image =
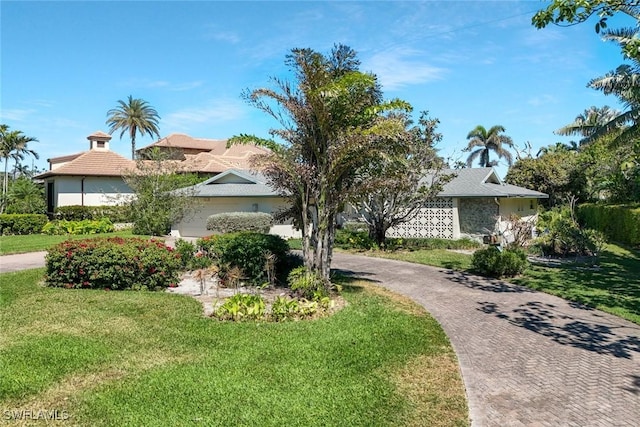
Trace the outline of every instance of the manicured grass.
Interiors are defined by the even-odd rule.
[[[173,425],[321,426],[340,425],[394,425],[468,426],[465,396],[453,350],[439,325],[417,305],[365,283],[347,284],[344,294],[349,304],[334,316],[318,320],[277,324],[257,323],[223,323],[201,316],[202,305],[193,298],[164,293],[60,289],[41,286],[42,269],[0,275],[0,372],[0,407],[7,410],[39,408],[66,411],[73,425],[113,426],[130,425],[160,426]]]
[[[636,250],[628,249],[612,244],[608,244],[600,257],[600,268],[592,269],[586,264],[568,262],[556,267],[549,267],[534,265],[527,269],[522,276],[504,280],[554,295],[611,313],[636,323],[640,324],[640,253]],[[457,270],[470,270],[471,255],[441,250],[417,250],[410,252],[401,251],[393,252],[369,251],[366,255],[388,258]]]
[[[410,262],[435,266],[455,270],[468,270],[471,266],[471,255],[442,249],[434,249],[430,250],[402,251],[373,251],[366,253],[369,255],[385,258],[393,259]]]
[[[600,257],[599,268],[593,269],[589,265],[572,263],[563,264],[557,267],[546,267],[535,265],[528,269],[522,277],[510,280],[514,283],[519,284],[611,313],[636,323],[640,324],[640,252],[612,244],[608,244]]]
[[[47,235],[43,234],[23,235],[0,236],[0,255],[14,254],[41,251],[46,251],[52,246],[63,241],[73,239],[73,240],[97,237],[115,237],[113,236],[129,237],[133,236],[131,230],[124,230],[111,233],[83,235]]]

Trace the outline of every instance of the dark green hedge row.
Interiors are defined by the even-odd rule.
[[[51,248],[46,257],[46,282],[48,286],[74,288],[105,289],[120,290],[124,289],[145,290],[160,290],[177,284],[182,266],[179,253],[168,247],[161,241],[149,240],[138,238],[126,238],[114,237],[114,238],[65,241]]]
[[[47,215],[42,214],[0,214],[0,235],[13,235],[36,234],[40,233],[42,229],[48,221]]]
[[[70,221],[93,220],[98,220],[105,217],[110,219],[114,223],[132,222],[130,221],[129,206],[91,206],[71,205],[57,207],[54,214],[54,219]]]
[[[613,205],[591,204],[583,204],[578,207],[577,212],[578,220],[584,227],[598,230],[605,234],[610,240],[635,246],[640,244],[640,205]]]

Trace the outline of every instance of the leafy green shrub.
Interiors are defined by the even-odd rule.
[[[163,289],[178,283],[181,266],[180,255],[160,241],[132,238],[113,237],[113,238],[65,241],[51,248],[46,257],[46,282],[49,286],[71,288],[120,289],[150,290]]]
[[[335,242],[334,240],[335,246],[344,249],[369,250],[375,247],[375,241],[369,237],[368,231],[352,231],[345,229],[340,229],[336,231]]]
[[[501,250],[494,246],[491,246],[485,249],[481,249],[474,252],[472,259],[472,269],[479,274],[486,276],[499,278],[504,277],[512,277],[522,273],[528,265],[525,252],[518,249],[511,249]]]
[[[207,230],[211,230],[213,233],[220,234],[247,231],[251,231],[261,233],[268,233],[274,222],[273,216],[269,213],[257,212],[229,212],[216,214],[209,216],[207,220]]]
[[[281,278],[286,268],[285,260],[289,249],[287,242],[279,236],[252,232],[240,232],[220,235],[215,235],[199,239],[196,243],[197,249],[202,251],[207,256],[211,257],[220,268],[222,276],[229,269],[237,267],[244,272],[249,283],[253,285],[259,285],[269,280],[267,266],[268,258],[272,257],[276,275]]]
[[[47,223],[42,229],[42,233],[50,235],[60,235],[69,234],[73,235],[106,233],[115,231],[115,228],[113,224],[108,218],[105,217],[98,220],[83,220],[77,221],[55,220]]]
[[[248,294],[238,293],[233,296],[226,299],[224,303],[215,311],[214,316],[222,320],[232,320],[236,321],[249,320],[256,320],[264,317],[266,310],[266,305],[264,300],[260,295],[254,294]]]
[[[578,221],[586,227],[598,230],[605,234],[608,238],[615,241],[632,245],[640,245],[640,206],[634,205],[613,205],[591,204],[582,204],[577,209],[577,213]]]
[[[534,240],[534,246],[545,255],[558,255],[562,256],[575,255],[593,255],[600,251],[605,242],[604,234],[593,230],[585,230],[580,228],[578,223],[573,219],[570,208],[565,207],[561,208],[555,208],[551,210],[540,214],[538,223],[539,237]]]
[[[59,220],[73,221],[90,220],[98,220],[105,217],[110,219],[114,223],[131,222],[128,206],[93,206],[71,205],[69,206],[60,206],[55,209],[54,215],[54,219]]]
[[[197,250],[196,245],[183,239],[178,239],[175,243],[176,252],[180,255],[182,266],[185,270],[195,270],[209,267],[213,263],[212,259],[206,256],[201,250]]]
[[[318,300],[327,296],[327,292],[323,282],[320,276],[308,271],[303,265],[290,271],[288,278],[288,284],[291,290],[295,292],[300,297],[312,300]]]
[[[48,220],[46,215],[42,214],[0,214],[0,234],[5,235],[10,235],[39,234]]]

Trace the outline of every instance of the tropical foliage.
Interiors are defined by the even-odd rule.
[[[35,151],[28,148],[29,142],[37,142],[36,138],[30,137],[23,134],[23,132],[18,130],[10,131],[8,125],[4,124],[0,124],[0,158],[2,158],[4,163],[4,173],[2,189],[2,198],[0,201],[0,214],[4,211],[6,204],[8,192],[8,165],[10,160],[14,160],[17,166],[20,160],[24,160],[25,155],[31,155],[37,159],[40,156]]]
[[[396,117],[405,128],[389,135],[386,149],[380,151],[378,158],[362,168],[356,180],[361,191],[354,195],[352,203],[369,229],[369,236],[379,247],[383,246],[387,230],[392,227],[411,220],[428,199],[434,196],[442,189],[442,185],[450,179],[449,175],[444,176],[440,172],[443,166],[443,160],[437,156],[435,145],[443,136],[435,131],[439,120],[429,117],[427,112],[422,112],[417,126],[409,127],[412,123],[404,114]]]
[[[116,131],[120,130],[120,139],[126,132],[131,140],[131,158],[135,160],[136,140],[136,135],[144,136],[145,134],[151,137],[156,136],[160,138],[158,124],[160,118],[156,110],[143,99],[134,99],[130,94],[127,101],[118,100],[118,106],[108,111],[106,124],[109,126],[109,133],[112,134]]]
[[[337,45],[327,56],[311,49],[292,49],[285,62],[294,72],[296,82],[273,78],[275,88],[263,88],[245,92],[245,98],[249,103],[277,120],[282,128],[270,130],[270,134],[284,143],[243,135],[233,138],[232,143],[257,143],[271,147],[271,153],[256,157],[255,166],[261,167],[271,185],[289,198],[294,209],[290,214],[297,218],[302,230],[303,242],[302,246],[305,265],[310,272],[317,272],[329,286],[329,276],[337,216],[350,196],[358,191],[357,178],[359,171],[378,157],[390,140],[384,136],[398,129],[398,121],[385,113],[390,111],[405,112],[410,109],[410,105],[398,100],[384,102],[380,88],[374,75],[359,71],[360,62],[355,51],[345,45]]]
[[[467,159],[467,166],[471,167],[474,161],[478,158],[480,167],[489,167],[496,166],[499,162],[490,160],[490,152],[492,151],[497,155],[499,159],[505,159],[510,167],[513,162],[512,154],[507,150],[514,147],[512,139],[504,134],[505,128],[500,125],[493,126],[487,130],[484,126],[479,125],[466,136],[469,141],[467,146],[464,150],[470,153]]]

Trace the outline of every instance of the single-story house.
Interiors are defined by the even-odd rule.
[[[469,168],[457,170],[442,170],[442,174],[455,174],[454,178],[446,184],[436,198],[426,201],[424,206],[413,219],[388,231],[387,237],[411,237],[457,239],[464,237],[478,238],[504,231],[505,220],[514,214],[526,220],[535,220],[539,199],[548,197],[546,194],[502,182],[493,168]],[[172,226],[172,234],[179,236],[202,236],[210,234],[206,229],[207,217],[213,214],[224,212],[263,212],[272,213],[287,207],[287,201],[268,185],[263,175],[232,169],[185,190],[191,194],[199,205],[196,214]],[[288,237],[299,236],[300,232],[290,224],[278,224],[272,229],[273,233]],[[357,219],[357,214],[346,214],[347,219]]]
[[[549,198],[547,194],[504,183],[493,168],[465,168],[457,170],[441,170],[442,175],[456,174],[454,178],[444,185],[442,191],[433,199],[426,202],[424,206],[413,219],[389,230],[387,237],[415,237],[457,239],[464,237],[479,238],[486,235],[499,234],[505,231],[506,221],[511,215],[516,215],[524,220],[533,221],[537,218],[538,199]]]
[[[55,207],[73,205],[92,206],[113,205],[134,194],[122,177],[136,169],[136,162],[111,151],[109,146],[111,138],[109,134],[99,131],[87,136],[90,143],[88,151],[48,159],[50,169],[34,178],[44,180],[48,212],[54,212]],[[184,134],[172,134],[136,151],[140,159],[146,152],[154,148],[170,151],[179,171],[187,173],[191,172],[201,174],[204,179],[233,168],[248,169],[250,157],[255,154],[266,153],[266,149],[252,145],[235,145],[227,148],[227,140],[195,138]]]
[[[273,188],[268,185],[264,176],[258,173],[245,170],[230,169],[194,186],[177,190],[194,198],[195,210],[181,221],[172,225],[171,235],[178,237],[200,237],[212,234],[206,228],[207,219],[210,215],[228,212],[261,212],[273,214],[288,207],[288,201],[277,193]],[[300,237],[300,232],[294,229],[292,223],[277,223],[271,228],[270,233],[279,235],[285,238],[294,237]]]

